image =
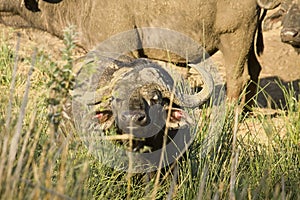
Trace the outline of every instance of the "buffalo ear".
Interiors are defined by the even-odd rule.
[[[189,114],[185,111],[181,109],[177,108],[172,108],[169,122],[166,123],[167,127],[167,128],[172,129],[181,129],[190,127],[193,123],[193,121]],[[168,113],[168,110],[167,111]]]
[[[33,12],[39,12],[40,10],[38,6],[38,0],[24,0],[25,7],[29,10]]]
[[[115,119],[113,115],[112,111],[108,111],[106,110],[104,111],[97,111],[94,116],[93,118],[97,120],[100,125],[102,130],[108,130],[114,123]]]

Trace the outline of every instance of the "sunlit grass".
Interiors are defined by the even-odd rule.
[[[127,199],[149,199],[154,189],[154,177],[148,180],[143,174],[132,175],[129,182],[126,172],[115,170],[102,164],[93,156],[82,142],[71,121],[61,116],[56,132],[49,128],[53,125],[49,119],[49,102],[50,88],[48,83],[55,83],[51,69],[63,69],[71,66],[72,50],[72,43],[67,44],[62,61],[58,62],[51,60],[49,56],[37,49],[36,55],[30,55],[22,61],[15,61],[17,54],[16,47],[11,47],[3,41],[0,48],[0,81],[1,85],[0,126],[0,199]],[[195,139],[188,152],[167,176],[162,175],[156,195],[156,199],[226,199],[230,198],[243,199],[299,199],[300,177],[300,102],[295,96],[292,87],[287,88],[281,87],[286,99],[286,111],[276,116],[284,122],[284,134],[276,127],[271,118],[263,115],[257,116],[249,116],[246,120],[231,106],[226,107],[225,122],[221,128],[220,134],[208,151],[204,148],[209,127],[209,117],[205,110],[202,112],[201,123]],[[237,132],[236,138],[233,137],[243,120],[251,121],[262,126],[262,132],[253,132],[249,131],[241,135]],[[10,90],[13,78],[13,70],[15,65],[21,63],[34,68],[29,80],[29,70],[25,73],[16,72],[14,90]],[[62,87],[62,94],[53,96],[58,102],[62,100],[66,104],[68,96],[66,88]],[[66,76],[58,74],[65,81],[71,81],[71,75],[66,68]],[[266,141],[261,141],[258,134],[264,134]],[[7,107],[11,103],[11,110]],[[61,114],[61,108],[58,113]]]

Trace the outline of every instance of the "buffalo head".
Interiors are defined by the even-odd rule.
[[[184,85],[180,84],[169,72],[156,63],[147,59],[136,59],[124,62],[112,60],[103,63],[103,59],[97,64],[105,64],[101,73],[105,75],[100,79],[96,79],[88,82],[93,85],[98,84],[93,90],[98,90],[92,98],[84,102],[93,107],[91,111],[95,114],[92,118],[97,120],[102,130],[106,131],[115,128],[119,134],[131,134],[134,136],[132,150],[137,151],[144,150],[145,146],[150,147],[151,152],[162,147],[164,133],[168,131],[168,137],[173,138],[179,130],[189,130],[193,122],[192,118],[184,108],[195,108],[200,106],[206,102],[211,96],[214,86],[211,75],[203,69],[193,65],[189,66],[196,69],[202,78],[203,85],[201,90],[190,94],[183,92]],[[87,90],[81,88],[80,92],[87,92]],[[81,84],[78,84],[79,89]]]
[[[282,42],[292,45],[295,48],[296,52],[300,53],[300,1],[298,0],[284,0],[281,4],[279,10],[267,18],[266,17],[264,28],[266,30],[271,29],[274,23],[281,21],[282,28],[280,34]]]
[[[152,151],[162,147],[163,137],[166,128],[169,136],[173,137],[179,129],[188,129],[193,122],[190,116],[183,108],[187,107],[194,108],[199,106],[206,102],[212,93],[213,83],[211,76],[204,70],[196,68],[201,75],[204,85],[201,91],[195,94],[189,95],[182,92],[176,82],[169,73],[157,64],[145,59],[137,59],[132,63],[133,69],[125,74],[123,78],[115,86],[112,92],[112,97],[111,108],[114,114],[117,127],[124,133],[132,134],[137,138],[143,138],[143,142],[136,142],[133,150],[137,151],[145,146],[150,146]]]
[[[297,1],[293,1],[293,3],[289,5],[289,7],[283,19],[282,24],[283,27],[281,31],[281,41],[292,45],[299,54],[300,52],[300,1],[298,0],[299,1],[295,0]]]

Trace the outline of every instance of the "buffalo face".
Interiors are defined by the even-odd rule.
[[[281,22],[282,28],[280,35],[281,37],[281,41],[288,44],[292,45],[295,48],[296,52],[300,53],[300,1],[298,0],[283,0],[279,9],[279,10],[267,18],[265,20],[264,26],[264,30],[268,30],[273,28],[274,24],[278,23],[276,22]]]
[[[281,31],[281,41],[292,45],[299,54],[300,52],[300,3],[293,3],[290,7],[283,19],[282,23],[283,27]]]
[[[163,144],[163,137],[166,132],[168,136],[168,143],[176,135],[179,130],[183,130],[188,131],[193,122],[189,114],[182,108],[183,106],[196,107],[202,104],[210,97],[212,89],[207,89],[208,85],[212,85],[211,78],[208,83],[206,78],[203,83],[207,84],[201,92],[191,95],[178,94],[181,93],[176,89],[174,80],[169,73],[156,64],[145,59],[139,59],[134,63],[135,68],[124,75],[123,79],[117,82],[112,92],[112,97],[111,108],[115,118],[115,124],[122,134],[132,134],[135,139],[131,150],[136,151],[145,151],[146,146],[151,152],[161,148]],[[203,98],[198,99],[199,93]]]
[[[190,65],[198,72],[201,77],[201,90],[193,91],[182,91],[182,87],[186,86],[181,84],[182,77],[174,75],[158,64],[148,59],[140,59],[116,60],[94,54],[87,57],[77,75],[77,82],[73,94],[73,113],[75,121],[78,124],[79,132],[83,137],[84,141],[91,144],[92,148],[98,147],[96,144],[100,143],[100,148],[106,145],[106,139],[117,141],[109,144],[120,144],[133,155],[143,167],[145,163],[158,167],[158,165],[163,147],[168,154],[166,164],[172,162],[183,154],[192,141],[192,131],[196,123],[191,116],[190,111],[204,104],[210,97],[214,87],[213,80],[210,74],[196,65]],[[122,152],[124,152],[124,148],[116,148]]]
[[[133,142],[132,151],[145,151],[146,147],[150,150],[154,151],[161,148],[163,143],[163,135],[167,128],[168,136],[172,138],[178,129],[185,129],[189,127],[189,115],[184,110],[175,107],[179,106],[174,104],[170,111],[170,118],[167,125],[168,111],[170,100],[162,95],[160,91],[152,87],[154,84],[152,85],[146,85],[136,89],[133,94],[129,99],[129,103],[127,108],[121,108],[127,100],[125,99],[114,99],[112,102],[112,109],[116,118],[116,125],[122,133],[133,134],[134,138]]]
[[[87,58],[82,69],[79,71],[77,84],[73,93],[74,97],[74,102],[78,102],[81,106],[77,106],[72,112],[77,116],[83,116],[84,122],[81,126],[86,130],[92,127],[97,127],[109,135],[111,129],[115,129],[118,134],[130,134],[134,137],[133,142],[132,151],[139,151],[146,146],[152,151],[156,150],[162,147],[164,134],[167,133],[169,139],[175,137],[178,131],[183,131],[188,132],[193,122],[192,118],[184,108],[194,109],[205,103],[210,97],[213,91],[214,85],[211,75],[203,69],[194,64],[189,66],[198,71],[203,83],[201,91],[191,92],[183,92],[182,88],[186,86],[181,77],[174,78],[169,72],[158,64],[148,59],[132,59],[119,61],[103,57],[99,57],[96,61],[94,59],[95,55],[91,55],[91,60]],[[84,112],[77,108],[88,108],[86,118]],[[88,121],[92,117],[92,122]]]

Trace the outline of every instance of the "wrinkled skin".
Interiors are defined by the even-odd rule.
[[[293,46],[296,52],[300,53],[300,1],[298,0],[285,0],[281,5],[279,10],[272,15],[270,17],[266,18],[265,27],[266,30],[271,29],[274,23],[278,21],[281,21],[282,27],[280,36],[281,36],[282,43],[283,42],[289,44]]]
[[[87,50],[93,49],[95,45],[115,34],[119,33],[139,27],[158,27],[167,28],[185,34],[203,46],[207,52],[211,55],[219,50],[224,54],[226,69],[227,97],[232,100],[237,101],[244,87],[248,85],[245,101],[252,105],[250,100],[256,92],[256,84],[261,68],[255,54],[254,39],[257,28],[260,24],[260,6],[271,10],[281,2],[278,0],[246,0],[242,1],[230,0],[192,0],[187,3],[179,0],[169,1],[156,1],[124,0],[120,1],[114,0],[109,1],[81,0],[43,1],[29,0],[18,0],[12,1],[0,0],[0,11],[10,12],[20,16],[24,19],[29,26],[47,31],[59,37],[63,37],[63,28],[71,24],[76,26],[76,29],[79,33],[78,44]],[[170,61],[169,54],[158,52],[154,50],[144,50],[143,55],[137,55],[139,56]],[[141,32],[137,32],[137,49],[142,48],[143,43],[148,37],[146,33]],[[196,62],[200,59],[191,51],[187,53],[187,59],[191,62]],[[185,62],[186,58],[170,57],[173,62]],[[19,22],[11,22],[7,19],[2,19],[3,23],[21,26]],[[177,44],[179,49],[185,47],[181,42],[174,40],[174,44]],[[261,32],[258,32],[258,46],[262,45]],[[28,5],[24,7],[24,1]],[[249,80],[253,80],[248,86]],[[154,34],[150,37],[156,37]],[[259,51],[263,50],[259,47]]]

